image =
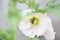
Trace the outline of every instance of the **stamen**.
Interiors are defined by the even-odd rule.
[[[39,25],[39,18],[36,16],[32,16],[31,20],[30,18],[30,23],[34,26]]]
[[[31,21],[32,24],[34,24],[35,18],[32,18]]]

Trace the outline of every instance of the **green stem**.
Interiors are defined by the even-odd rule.
[[[18,10],[17,11],[16,6],[17,0],[10,0],[9,6],[8,15],[9,26],[10,38],[7,40],[15,40],[16,30],[17,32],[17,26],[20,18]]]
[[[29,38],[29,40],[39,40],[39,38]]]

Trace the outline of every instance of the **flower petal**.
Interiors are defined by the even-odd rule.
[[[27,19],[20,21],[19,25],[19,29],[23,30],[32,26],[27,22]]]
[[[55,38],[55,32],[52,32],[50,31],[48,29],[44,35],[45,39],[48,40],[54,40]]]
[[[31,9],[25,9],[27,10],[23,10],[22,13],[21,13],[23,17],[25,17],[29,14],[32,14],[29,12],[36,11]]]
[[[54,30],[52,26],[51,20],[48,16],[47,22],[48,21],[47,25],[47,29],[44,35],[44,36],[46,39],[47,40],[54,40],[55,38],[55,34]]]
[[[26,30],[22,30],[22,31],[25,35],[26,36],[30,36],[31,35],[33,31],[30,29],[24,29]]]

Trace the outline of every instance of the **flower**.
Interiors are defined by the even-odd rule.
[[[19,22],[19,26],[18,24],[20,31],[21,29],[22,33],[26,34],[24,35],[32,38],[36,37],[34,36],[40,37],[38,36],[43,36],[47,39],[45,40],[53,40],[55,37],[55,33],[51,23],[51,20],[46,14],[38,13],[31,12],[35,10],[28,9],[23,11],[22,12],[23,19]],[[28,16],[28,14],[29,14],[29,15]]]

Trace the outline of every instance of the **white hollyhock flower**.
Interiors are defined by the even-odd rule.
[[[37,13],[33,13],[31,9],[27,9],[27,10],[22,11],[22,14],[23,18],[20,22],[18,26],[19,26],[19,28],[25,35],[26,36],[33,38],[37,35],[37,37],[39,36],[43,36],[47,39],[45,40],[54,40],[55,36],[55,32],[54,31],[51,23],[51,19],[45,14]],[[29,16],[26,14],[31,14]],[[33,9],[33,11],[34,11],[34,10]]]

